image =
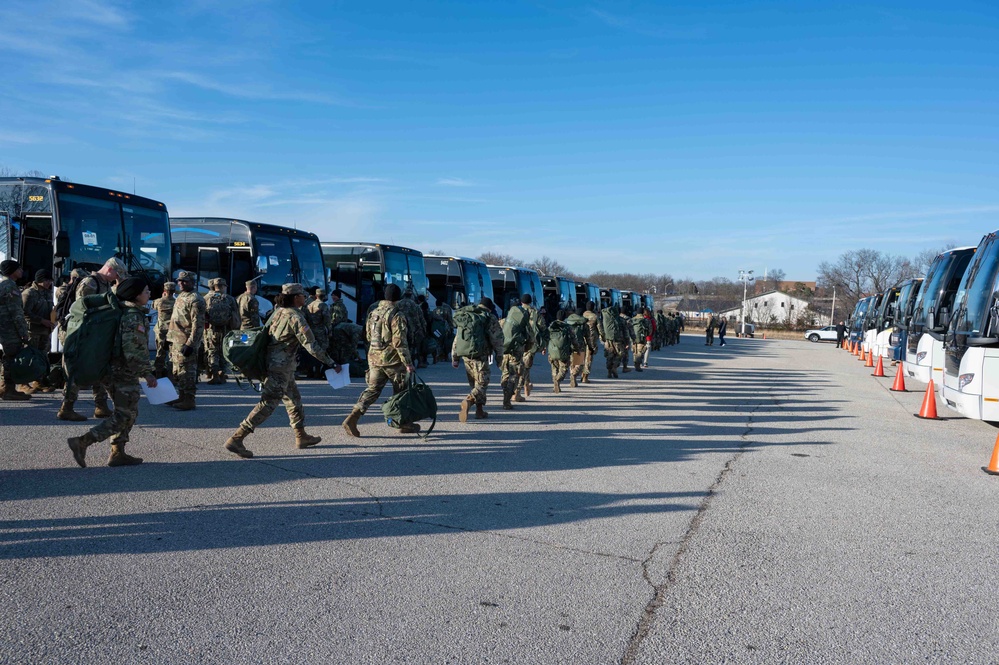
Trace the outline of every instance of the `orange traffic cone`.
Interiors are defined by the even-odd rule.
[[[904,371],[903,369],[904,363],[899,362],[897,369],[897,373],[893,384],[890,391],[907,392],[904,381]]]
[[[883,360],[882,356],[879,356],[875,370],[872,375],[876,377],[885,377],[883,365]]]
[[[847,340],[844,338],[841,349],[842,348],[844,350],[848,350],[848,347]]]
[[[926,392],[919,413],[915,414],[917,417],[925,419],[938,419],[936,405],[934,381],[931,378],[927,386]]]
[[[873,356],[873,348],[867,352],[865,362],[865,367],[874,367]]]
[[[991,475],[999,475],[999,436],[997,436],[996,443],[988,466],[982,468],[983,471]]]

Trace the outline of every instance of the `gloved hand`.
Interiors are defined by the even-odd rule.
[[[185,358],[191,356],[195,349],[191,346],[186,344],[181,347],[181,353]]]

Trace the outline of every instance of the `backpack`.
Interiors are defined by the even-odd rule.
[[[366,332],[370,349],[376,351],[380,351],[391,345],[391,332],[388,325],[388,319],[394,311],[399,311],[399,314],[405,318],[404,313],[394,307],[389,309],[383,309],[377,306],[369,312],[366,323]]]
[[[586,334],[586,323],[584,318],[581,322],[569,323],[567,318],[566,322],[571,332],[572,348],[573,352],[585,352],[587,347]]]
[[[25,345],[14,358],[11,365],[11,380],[16,384],[27,384],[40,379],[49,373],[50,368],[47,353],[29,345]]]
[[[67,381],[80,386],[88,386],[98,384],[109,371],[112,358],[121,352],[120,323],[123,313],[120,301],[113,292],[103,294],[92,294],[76,300],[70,309],[63,353],[63,357],[67,370]]]
[[[456,340],[454,348],[455,357],[463,358],[483,359],[490,353],[490,346],[488,337],[489,313],[478,306],[466,306],[461,308],[454,314],[453,318],[456,328],[455,332]]]
[[[408,425],[424,419],[431,418],[432,422],[429,428],[418,436],[425,440],[430,434],[436,424],[437,406],[436,400],[429,386],[420,378],[414,372],[407,377],[407,382],[403,390],[395,394],[383,404],[382,411],[388,425],[397,428],[403,425]]]
[[[601,313],[605,339],[607,341],[615,342],[622,341],[625,335],[621,319],[615,307],[609,307],[601,310]]]
[[[55,305],[55,310],[57,319],[56,321],[62,330],[66,331],[71,308],[76,299],[76,293],[80,280],[73,280],[69,282],[60,294]]]
[[[267,376],[267,350],[270,339],[269,331],[270,323],[263,327],[241,330],[233,330],[227,333],[223,340],[222,348],[224,360],[237,370],[245,379],[261,381]]]
[[[504,353],[510,353],[516,349],[532,350],[535,335],[531,335],[531,326],[529,314],[521,306],[512,306],[505,318],[503,326],[504,342]]]
[[[231,309],[226,307],[226,298],[217,292],[212,292],[206,300],[206,317],[209,325],[216,327],[231,327],[232,317]]]
[[[651,327],[648,319],[642,318],[632,318],[631,323],[635,336],[637,342],[641,344],[646,342],[646,338],[651,334]]]
[[[573,351],[573,340],[575,334],[570,326],[562,321],[555,321],[549,327],[549,342],[547,348],[549,360],[568,362]]]

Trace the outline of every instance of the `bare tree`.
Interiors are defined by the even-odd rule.
[[[490,265],[513,266],[524,266],[526,262],[507,254],[492,252],[484,252],[478,256],[478,260]]]
[[[913,266],[917,275],[925,275],[928,271],[932,263],[938,255],[955,247],[954,243],[950,243],[938,249],[927,249],[917,254],[913,261]]]
[[[542,274],[552,276],[567,276],[574,277],[567,268],[556,260],[545,255],[528,263],[527,267],[535,270]]]
[[[894,256],[872,249],[861,249],[845,252],[834,265],[824,261],[818,267],[818,285],[830,289],[834,286],[843,299],[843,303],[848,311],[865,295],[882,292],[904,280],[918,275],[917,269],[909,259],[899,256]]]
[[[775,268],[767,271],[766,288],[769,290],[779,290],[782,282],[786,279],[786,274],[784,270],[780,268]]]

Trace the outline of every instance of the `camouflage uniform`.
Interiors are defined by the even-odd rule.
[[[168,334],[171,317],[175,302],[174,294],[176,287],[174,283],[168,281],[164,286],[163,296],[152,303],[153,308],[157,313],[157,322],[155,328],[156,353],[154,364],[155,376],[160,377],[167,375],[167,362],[169,350]]]
[[[227,333],[233,329],[239,317],[239,307],[234,297],[220,291],[210,291],[204,299],[206,320],[207,326],[204,339],[206,352],[207,372],[212,377],[212,382],[219,383],[224,383],[225,365],[222,344]],[[211,323],[212,319],[220,321],[224,319],[226,323]],[[220,285],[220,281],[216,281],[215,285]]]
[[[594,312],[586,310],[582,315],[586,322],[586,345],[584,362],[581,373],[583,382],[589,382],[588,377],[591,372],[593,359],[598,351],[601,333],[599,332],[600,324],[600,316]]]
[[[251,432],[271,415],[279,403],[283,401],[288,414],[290,425],[297,430],[304,424],[304,411],[299,390],[295,380],[298,350],[303,347],[322,363],[329,365],[335,364],[319,346],[302,312],[294,307],[278,307],[270,318],[269,331],[270,339],[267,350],[267,375],[262,385],[259,402],[241,424],[242,429]]]
[[[629,364],[629,352],[634,350],[636,336],[633,328],[631,325],[631,317],[622,313],[620,316],[624,330],[625,338],[624,348],[621,354],[621,361],[622,373],[626,373],[630,371]]]
[[[29,330],[30,340],[29,344],[47,354],[51,348],[51,329],[43,324],[42,321],[50,322],[54,304],[52,291],[37,283],[32,283],[32,285],[22,293],[22,299],[24,314]]]
[[[453,342],[454,329],[453,310],[447,303],[441,302],[431,313],[431,329],[433,329],[435,322],[439,322],[443,325],[438,326],[439,330],[433,333],[434,338],[433,342],[436,346],[436,350],[434,354],[435,361],[442,360],[446,358]]]
[[[370,345],[367,357],[369,367],[366,377],[367,387],[361,394],[352,411],[362,414],[378,399],[386,383],[392,382],[394,394],[404,387],[407,374],[407,366],[413,365],[409,344],[410,335],[408,329],[409,319],[398,306],[402,300],[395,303],[383,299],[368,314],[366,324],[366,333]]]
[[[182,291],[177,295],[171,317],[168,339],[171,346],[170,357],[173,367],[173,383],[182,401],[188,397],[192,403],[197,392],[198,364],[198,352],[202,344],[205,326],[206,303],[203,297],[195,291]],[[183,349],[186,345],[192,350],[188,356],[183,356]]]
[[[23,345],[30,343],[30,336],[28,326],[24,315],[21,292],[15,282],[7,276],[0,276],[0,343],[3,347],[2,376],[0,376],[5,389],[11,393],[15,391],[15,384],[10,378],[13,360],[20,351]]]
[[[334,327],[331,334],[328,353],[335,362],[342,366],[355,361],[359,344],[363,339],[364,331],[362,326],[344,321]]]
[[[548,357],[551,368],[552,381],[556,392],[560,392],[560,384],[565,378],[569,370],[570,360],[558,360],[553,358],[551,345],[549,345],[548,353]],[[560,329],[566,334],[572,335],[572,330],[567,322],[555,320],[551,325],[549,331],[559,331]]]
[[[465,399],[479,406],[485,406],[487,399],[487,389],[490,382],[491,373],[488,355],[478,358],[463,357],[466,375],[471,391]],[[503,332],[494,312],[487,308],[476,305],[489,314],[488,342],[494,358],[502,358],[504,353],[503,348]],[[458,341],[456,336],[452,342],[451,355],[453,361],[457,362],[458,358],[455,354],[455,347]]]
[[[77,286],[75,300],[80,300],[88,295],[102,295],[112,291],[114,285],[98,272],[93,272],[87,277],[81,280]],[[61,412],[70,412],[74,410],[74,406],[79,397],[79,386],[68,380],[69,372],[63,359],[63,369],[67,378]],[[93,388],[95,403],[95,413],[108,413],[107,401],[109,394],[108,387],[98,382]]]
[[[573,379],[573,384],[575,387],[575,379],[581,375],[585,367],[585,356],[589,347],[587,335],[589,331],[588,319],[583,316],[572,313],[565,319],[565,323],[570,326],[574,334],[574,342],[573,351],[576,358],[580,356],[584,357],[584,362],[579,364],[574,364],[570,359],[569,371],[570,375]],[[577,346],[576,341],[581,337],[584,342]]]
[[[647,319],[643,314],[639,313],[631,318],[627,325],[632,330],[633,342],[633,358],[636,371],[642,371],[642,366],[645,360],[645,353],[648,343],[647,336],[651,335],[651,321]]]
[[[535,339],[530,339],[523,352],[519,375],[514,392],[519,402],[521,391],[526,390],[528,386],[533,387],[530,373],[533,366],[536,352],[542,350],[536,348]],[[540,315],[539,310],[530,304],[520,304],[519,306],[527,312],[530,323],[528,331],[529,337],[539,332],[543,333],[548,328],[544,317]]]
[[[425,358],[418,358],[422,346],[426,337],[427,321],[420,306],[410,297],[405,296],[396,303],[397,309],[405,315],[407,321],[408,341],[410,352],[417,363],[425,365]]]
[[[307,319],[319,347],[325,351],[330,347],[330,338],[332,331],[330,308],[326,303],[323,298],[317,298],[307,307]]]
[[[257,328],[261,327],[261,322],[259,312],[259,303],[255,295],[251,295],[248,291],[241,294],[237,299],[237,303],[241,324],[241,329]]]
[[[613,305],[606,309],[610,310],[610,314],[620,321],[620,333],[611,339],[609,332],[605,330],[602,313],[598,320],[598,329],[600,338],[604,344],[604,354],[609,378],[617,378],[617,368],[621,361],[623,355],[627,349],[627,324],[619,315],[617,307]]]
[[[340,298],[330,305],[331,327],[334,327],[340,323],[348,321],[349,317],[346,307]]]

